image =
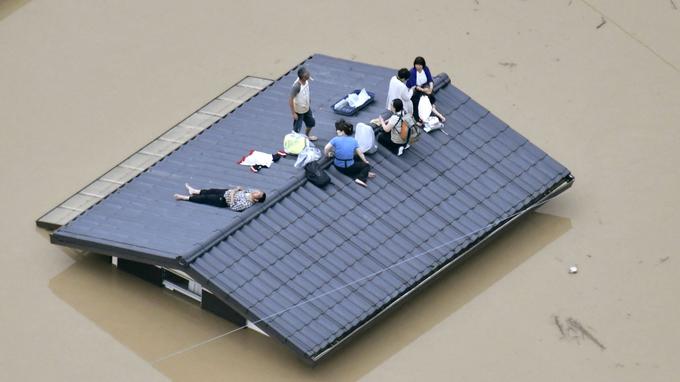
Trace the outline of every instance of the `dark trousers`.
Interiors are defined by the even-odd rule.
[[[399,149],[401,146],[405,146],[405,144],[400,144],[394,143],[391,139],[391,133],[387,133],[383,131],[378,134],[378,142],[382,145],[389,149],[392,153],[397,154]]]
[[[303,121],[304,121],[306,127],[310,129],[315,126],[315,120],[311,108],[307,112],[302,114],[296,113],[298,117],[297,119],[293,121],[293,129],[296,133],[300,132]]]
[[[360,160],[355,159],[353,164],[348,167],[343,167],[335,166],[338,171],[354,179],[358,179],[364,182],[366,182],[368,178],[368,174],[370,170],[370,165]]]
[[[229,190],[225,189],[202,189],[199,194],[191,195],[189,201],[197,203],[210,205],[218,207],[229,207],[229,206],[223,194]]]
[[[435,99],[434,94],[430,94],[428,95],[424,93],[417,90],[414,90],[413,94],[411,98],[411,99],[413,103],[413,115],[416,121],[421,121],[418,111],[418,106],[421,96],[428,96],[431,104],[434,105],[435,103]]]

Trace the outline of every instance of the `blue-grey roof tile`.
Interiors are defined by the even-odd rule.
[[[370,181],[368,188],[361,188],[332,167],[327,171],[333,183],[322,189],[306,183],[295,189],[288,189],[304,172],[293,167],[294,158],[285,158],[256,174],[236,162],[251,149],[272,153],[281,148],[282,136],[290,130],[287,96],[296,74],[294,69],[273,84],[56,233],[60,237],[95,244],[118,245],[170,259],[182,256],[191,262],[186,271],[207,281],[249,318],[277,336],[307,359],[315,359],[410,289],[415,288],[437,268],[456,258],[472,243],[490,232],[511,214],[529,207],[534,199],[564,181],[570,172],[452,84],[437,92],[437,108],[448,116],[444,131],[425,135],[400,158],[381,147],[369,159],[378,177]],[[318,123],[315,132],[324,142],[334,135],[333,121],[338,119],[329,106],[347,92],[364,87],[376,93],[376,101],[356,116],[346,118],[352,123],[365,122],[383,111],[388,82],[395,70],[317,55],[304,62],[315,79],[311,84],[314,113]],[[257,204],[244,214],[202,205],[174,202],[171,194],[183,191],[184,181],[203,188],[240,184],[266,190],[270,198],[283,197],[267,208]],[[241,224],[242,216],[256,215],[248,224]]]

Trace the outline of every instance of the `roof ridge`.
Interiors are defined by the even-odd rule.
[[[205,245],[196,250],[192,254],[176,256],[180,266],[187,267],[198,258],[245,226],[280,201],[290,195],[303,185],[304,185],[307,177],[303,176],[284,186],[281,193],[266,201],[263,207],[255,210],[251,210],[244,213],[246,216],[229,225],[225,230],[215,236]],[[437,92],[451,83],[450,78],[447,73],[443,72],[435,76],[435,92]],[[324,57],[333,58],[333,57],[317,53],[310,56],[293,68],[278,78],[277,81],[284,77],[309,60],[315,57]],[[326,169],[330,166],[331,162],[330,158],[324,158],[321,162],[321,168]]]

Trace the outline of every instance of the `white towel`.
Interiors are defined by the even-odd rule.
[[[247,166],[260,165],[267,167],[270,167],[273,162],[273,158],[272,155],[267,153],[251,150],[248,155],[241,158],[239,164]]]

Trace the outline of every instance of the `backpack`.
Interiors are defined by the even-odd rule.
[[[331,182],[330,178],[321,166],[319,161],[314,161],[305,165],[305,175],[308,180],[312,183],[318,187],[323,187]]]

